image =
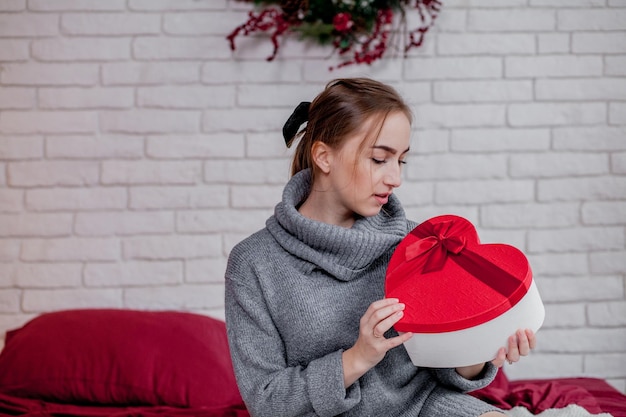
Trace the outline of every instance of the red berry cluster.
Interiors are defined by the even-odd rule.
[[[386,50],[393,18],[393,13],[391,9],[381,9],[378,13],[372,33],[364,39],[358,44],[351,43],[348,47],[340,49],[339,53],[343,55],[353,49],[353,59],[345,61],[338,65],[337,68],[353,64],[362,64],[364,63],[369,65],[376,60],[381,59]]]
[[[266,32],[273,30],[271,35],[271,39],[273,46],[273,53],[266,60],[271,61],[276,57],[279,47],[279,43],[278,38],[286,32],[290,27],[282,11],[276,8],[267,8],[257,13],[249,11],[249,19],[243,24],[239,26],[232,32],[227,37],[230,43],[231,50],[236,50],[234,38],[241,34],[245,36],[257,31]]]
[[[415,29],[408,32],[409,39],[404,48],[405,55],[411,48],[422,46],[425,33],[430,29],[441,7],[441,0],[401,0],[390,2],[388,6],[379,8],[373,23],[366,31],[362,25],[357,24],[359,17],[345,11],[335,12],[331,24],[333,47],[343,56],[352,53],[352,57],[342,62],[336,68],[354,64],[370,64],[382,58],[388,47],[391,34],[394,15],[394,8],[400,12],[404,21],[405,9],[416,9],[420,16],[422,25]],[[279,38],[287,32],[300,26],[304,29],[306,22],[292,13],[288,14],[279,7],[267,7],[258,12],[250,11],[248,20],[227,36],[231,49],[235,50],[235,38],[240,35],[246,36],[255,32],[270,32],[273,46],[273,53],[266,59],[271,62],[276,56],[280,47]]]

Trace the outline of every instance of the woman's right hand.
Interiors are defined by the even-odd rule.
[[[398,336],[385,339],[384,334],[402,318],[405,305],[395,298],[386,298],[372,303],[360,320],[359,336],[353,347],[343,352],[343,359],[344,383],[346,388],[353,384],[359,378],[383,359],[387,351],[402,344],[411,338],[412,333],[404,333]]]

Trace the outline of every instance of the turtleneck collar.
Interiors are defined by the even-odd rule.
[[[275,207],[275,214],[268,219],[266,225],[268,230],[282,247],[288,252],[326,271],[337,279],[347,281],[352,279],[390,249],[399,243],[410,230],[404,211],[395,195],[391,195],[389,201],[376,216],[358,219],[350,229],[309,219],[300,214],[297,208],[308,196],[311,185],[311,173],[308,169],[299,172],[291,178],[284,189],[282,201]]]

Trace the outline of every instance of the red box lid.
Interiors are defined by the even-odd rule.
[[[515,247],[504,244],[481,244],[473,224],[466,219],[455,215],[443,215],[429,219],[416,227],[398,245],[388,265],[385,283],[386,298],[397,298],[406,305],[403,318],[393,327],[400,332],[429,333],[448,332],[470,328],[487,322],[507,311],[525,295],[532,282],[532,272],[526,256]]]

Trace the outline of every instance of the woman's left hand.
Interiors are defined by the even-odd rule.
[[[520,360],[521,356],[527,356],[536,345],[536,335],[529,329],[524,330],[520,329],[513,335],[508,338],[508,350],[503,347],[499,349],[497,356],[492,362],[496,367],[502,367],[506,361],[511,364]]]
[[[534,333],[529,329],[524,330],[520,329],[513,335],[508,338],[508,349],[504,347],[501,347],[498,352],[496,358],[491,361],[498,368],[502,367],[507,360],[509,364],[511,364],[520,360],[521,356],[527,356],[536,345],[536,338]],[[484,367],[484,363],[470,366],[458,367],[455,369],[459,374],[467,379],[474,379],[481,373]]]

